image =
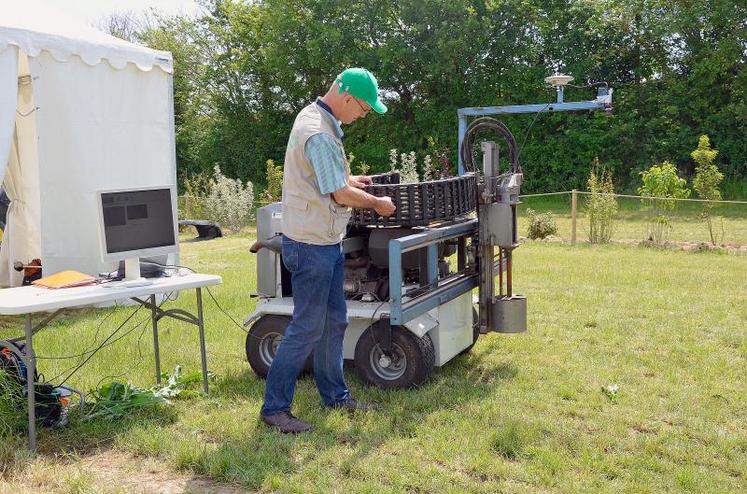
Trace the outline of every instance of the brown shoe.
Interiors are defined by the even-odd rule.
[[[330,408],[341,409],[346,410],[350,412],[361,411],[367,411],[379,409],[377,403],[365,403],[359,402],[352,398],[349,398],[345,400],[337,403]]]
[[[314,427],[309,423],[300,420],[286,410],[272,415],[261,415],[261,419],[268,425],[277,429],[282,433],[295,434],[310,430]]]

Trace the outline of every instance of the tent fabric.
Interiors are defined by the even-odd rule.
[[[22,276],[11,268],[14,261],[26,263],[35,257],[41,257],[45,276],[68,268],[94,275],[116,269],[116,262],[103,261],[97,197],[98,192],[106,190],[176,186],[176,172],[171,55],[122,41],[83,25],[41,0],[25,0],[3,5],[0,17],[0,173],[0,177],[11,200],[6,228],[0,249],[0,286],[18,286]],[[169,262],[177,262],[177,255],[169,255]]]
[[[52,273],[66,269],[73,269],[96,275],[102,269],[97,192],[118,189],[176,185],[172,138],[171,115],[170,78],[159,71],[143,72],[130,65],[119,72],[104,64],[90,66],[81,62],[60,63],[44,52],[30,60],[31,71],[34,75],[34,98],[38,108],[36,121],[39,143],[39,162],[44,164],[39,179],[39,187],[43,226],[42,237],[44,273]]]
[[[6,166],[12,139],[17,107],[17,92],[16,90],[18,81],[17,74],[17,50],[14,46],[13,48],[0,52],[0,177],[4,176]]]
[[[154,50],[125,41],[97,30],[72,17],[54,5],[42,0],[4,2],[0,19],[0,52],[4,51],[10,46],[16,46],[31,57],[35,57],[42,51],[48,51],[54,59],[60,62],[68,61],[73,56],[77,56],[89,65],[96,65],[105,60],[112,68],[122,70],[130,62],[143,71],[151,71],[155,66],[168,73],[173,73],[173,59],[169,52]]]
[[[6,218],[6,229],[3,234],[2,247],[0,251],[0,286],[20,286],[23,275],[11,268],[14,261],[21,261],[26,265],[32,258],[41,258],[40,235],[39,170],[36,125],[36,109],[27,56],[19,53],[18,62],[18,73],[20,77],[14,90],[17,100],[17,112],[15,111],[15,129],[12,133],[12,144],[5,177],[3,184],[7,194],[11,201]]]

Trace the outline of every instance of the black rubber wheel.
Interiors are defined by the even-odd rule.
[[[263,315],[252,326],[247,335],[245,343],[247,359],[253,371],[261,378],[266,378],[280,342],[291,319],[289,316],[275,315]],[[312,374],[313,372],[313,350],[306,361],[302,372]]]
[[[405,328],[394,326],[392,330],[392,350],[391,355],[385,355],[375,340],[376,336],[373,327],[367,328],[360,337],[356,346],[354,362],[357,374],[364,383],[384,389],[393,389],[417,387],[424,383],[432,372],[435,361],[435,349],[431,338],[427,334],[420,338]]]
[[[471,344],[459,353],[459,355],[463,355],[469,353],[472,349],[476,343],[480,335],[479,326],[479,316],[477,311],[473,306],[472,310],[473,320],[473,340]]]

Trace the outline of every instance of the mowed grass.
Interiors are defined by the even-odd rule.
[[[677,202],[674,209],[668,212],[671,228],[667,234],[667,240],[678,242],[710,242],[709,230],[701,217],[702,203],[690,202]],[[613,241],[644,241],[648,236],[648,230],[651,217],[649,205],[639,199],[625,198],[618,198],[619,211],[615,219]],[[520,235],[526,236],[528,224],[526,210],[530,208],[538,212],[552,212],[555,216],[559,237],[571,239],[571,194],[554,196],[524,197],[519,208]],[[743,204],[717,204],[711,211],[714,221],[714,232],[718,235],[719,243],[747,245],[747,202]],[[586,210],[587,195],[578,194],[577,211],[577,241],[588,241],[589,222]]]
[[[315,424],[316,431],[295,437],[283,436],[264,427],[257,419],[265,384],[250,371],[244,355],[244,334],[205,296],[209,368],[217,375],[209,396],[175,401],[173,406],[113,423],[101,420],[74,423],[64,431],[41,431],[39,460],[26,457],[23,434],[1,438],[4,481],[7,491],[120,492],[115,484],[102,483],[80,463],[90,454],[113,451],[154,459],[188,475],[202,476],[262,492],[485,492],[611,492],[746,492],[747,480],[747,257],[623,246],[575,246],[528,242],[515,251],[515,287],[529,296],[529,331],[518,335],[490,334],[480,339],[471,354],[458,358],[436,372],[421,389],[387,392],[362,386],[350,372],[347,376],[355,397],[380,403],[380,410],[354,416],[321,410],[313,379],[301,379],[293,412]],[[254,307],[255,257],[246,250],[252,239],[247,235],[182,245],[181,262],[202,272],[221,274],[225,283],[211,290],[223,308],[240,322]],[[123,374],[140,387],[154,384],[151,329],[146,329],[137,348],[141,329],[95,355],[69,383],[87,390],[109,375]],[[134,309],[72,311],[35,339],[40,357],[80,353],[92,344],[97,327],[105,319],[99,342]],[[181,323],[163,320],[160,341],[164,370],[180,364],[188,371],[200,370],[196,329]],[[40,369],[50,378],[77,361],[41,360]],[[172,306],[194,309],[194,293],[183,293]],[[614,400],[601,391],[607,385],[619,386]],[[19,319],[3,319],[4,326],[22,327]],[[143,309],[131,322],[149,317]]]

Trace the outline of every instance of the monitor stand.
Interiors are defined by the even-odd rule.
[[[148,286],[153,284],[152,280],[140,277],[140,263],[139,258],[128,258],[124,260],[124,272],[125,276],[123,280],[114,282],[104,283],[100,285],[109,288],[131,288],[135,287]]]

